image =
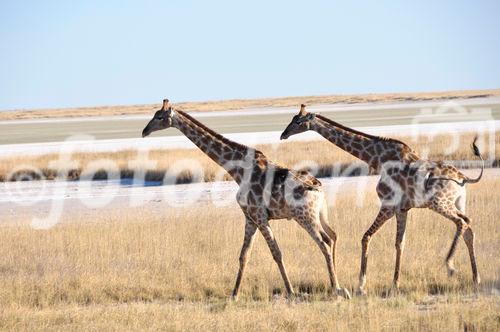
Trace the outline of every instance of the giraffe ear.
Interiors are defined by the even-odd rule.
[[[314,119],[316,115],[313,113],[307,113],[303,116],[299,117],[298,118],[296,122],[300,124],[301,123],[307,122],[310,121]]]
[[[315,118],[316,114],[314,113],[308,113],[306,117],[307,120],[313,120]]]
[[[168,99],[164,99],[163,102],[163,104],[161,110],[164,111],[170,108],[169,100]]]

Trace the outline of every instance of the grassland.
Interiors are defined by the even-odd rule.
[[[54,154],[29,157],[25,156],[11,157],[0,159],[0,181],[6,181],[20,178],[24,175],[31,175],[36,178],[35,174],[24,168],[19,169],[19,165],[27,165],[41,170],[45,178],[54,179],[59,173],[68,174],[71,179],[79,179],[83,170],[89,169],[88,165],[98,160],[110,160],[116,164],[122,178],[133,178],[134,170],[130,167],[129,162],[137,159],[137,151],[121,151],[119,152],[93,153],[76,153],[70,157],[77,165],[60,164],[52,167],[50,163],[60,158]],[[356,165],[368,172],[367,167],[360,161],[325,140],[312,142],[285,142],[273,145],[268,144],[257,146],[269,159],[289,167],[304,166],[304,160],[310,161],[317,165],[319,177],[335,175],[335,171],[344,171],[348,166]],[[203,170],[205,181],[212,181],[221,176],[221,168],[198,149],[181,149],[179,150],[154,150],[149,153],[149,159],[157,163],[156,169],[147,171],[147,180],[162,181],[170,168],[178,161],[186,159],[198,163]],[[420,137],[417,143],[411,137],[398,137],[409,144],[423,157],[427,157],[433,160],[445,160],[466,161],[474,159],[469,146],[475,135],[465,133],[460,136],[457,149],[450,154],[443,153],[452,145],[454,136],[442,135],[431,138]],[[494,160],[490,160],[490,166],[498,166],[497,156],[500,156],[500,133],[496,132],[495,137],[484,137],[485,146],[480,147],[484,156],[490,156],[490,148],[494,149]],[[192,181],[193,175],[188,171],[179,173],[176,180],[183,183]],[[99,179],[106,178],[108,173],[96,170],[94,178]],[[456,162],[456,165],[464,168],[471,167],[478,167],[478,163],[472,164]],[[146,171],[146,162],[138,161],[137,169]],[[489,140],[494,141],[494,147],[488,144]],[[18,172],[12,173],[15,168]]]
[[[448,99],[485,97],[500,96],[500,89],[492,89],[488,90],[472,90],[418,93],[397,93],[375,94],[344,95],[308,96],[255,99],[238,99],[217,101],[197,102],[187,102],[173,104],[179,109],[184,110],[205,112],[234,110],[246,108],[265,107],[276,107],[295,106],[305,103],[309,105],[345,103],[351,104],[358,103],[371,103],[388,102],[411,101],[422,101]],[[152,109],[158,105],[129,105],[52,109],[24,110],[16,110],[0,112],[0,121],[10,120],[49,118],[94,116],[132,115],[143,114],[150,114]]]
[[[291,331],[314,330],[485,330],[498,331],[500,327],[500,298],[499,251],[500,179],[486,177],[480,184],[468,186],[468,210],[477,239],[478,266],[482,277],[482,284],[478,294],[473,293],[470,268],[465,246],[460,242],[455,262],[459,273],[452,279],[447,277],[443,261],[455,230],[453,223],[427,210],[412,210],[409,216],[406,248],[403,256],[401,294],[387,297],[393,271],[395,224],[392,220],[374,237],[371,247],[368,274],[368,297],[357,297],[350,301],[336,300],[327,293],[328,279],[323,257],[313,242],[301,228],[292,221],[273,221],[272,226],[281,247],[293,286],[304,295],[300,301],[288,302],[282,297],[283,284],[263,238],[258,234],[243,283],[240,301],[234,304],[228,300],[237,270],[238,255],[243,235],[243,216],[236,205],[224,208],[206,205],[172,210],[166,203],[164,214],[153,214],[146,209],[127,209],[111,215],[103,211],[96,220],[73,214],[66,215],[62,223],[46,231],[37,231],[27,226],[5,226],[0,233],[0,328],[22,330],[43,329],[59,330],[78,329],[92,330],[155,329],[180,330],[276,330]],[[367,192],[362,206],[357,204],[354,192],[346,191],[329,208],[330,222],[338,232],[337,264],[341,284],[353,291],[357,284],[361,237],[372,221],[378,208],[374,191]]]

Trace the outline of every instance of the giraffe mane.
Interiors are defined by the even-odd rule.
[[[316,118],[317,117],[333,126],[338,127],[349,132],[371,139],[380,141],[393,142],[391,143],[401,144],[405,146],[409,146],[407,144],[399,140],[391,138],[381,136],[377,136],[362,132],[352,128],[350,128],[334,121],[326,117],[319,114],[316,114]]]
[[[175,111],[180,114],[184,117],[186,118],[197,126],[208,132],[223,143],[236,149],[251,149],[247,146],[233,141],[216,132],[185,112],[178,110]],[[259,155],[265,158],[265,155],[259,150],[252,148],[253,149],[255,150],[255,154],[256,158]]]

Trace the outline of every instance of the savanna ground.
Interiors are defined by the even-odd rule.
[[[436,92],[404,93],[368,94],[354,95],[333,95],[311,96],[267,98],[255,99],[240,99],[198,102],[186,102],[173,104],[177,109],[184,110],[204,112],[235,110],[247,108],[276,107],[296,106],[305,103],[309,105],[345,103],[345,104],[414,101],[444,100],[464,98],[472,98],[500,96],[500,89],[490,89],[488,90],[471,90]],[[53,109],[19,110],[4,111],[0,112],[0,121],[29,119],[71,117],[150,114],[152,109],[158,105],[145,104],[147,105],[129,105],[107,106],[72,108]],[[161,99],[157,102],[161,103]]]
[[[362,330],[500,330],[500,262],[499,251],[500,179],[487,176],[477,185],[468,185],[468,211],[476,236],[478,263],[482,283],[478,293],[473,291],[469,260],[464,242],[460,242],[455,261],[459,273],[451,279],[447,277],[444,259],[455,230],[453,223],[427,210],[411,210],[409,217],[406,246],[403,258],[400,294],[388,296],[394,265],[395,221],[391,220],[374,237],[371,243],[368,273],[368,297],[355,297],[349,301],[337,299],[328,294],[328,279],[323,257],[315,244],[295,222],[283,220],[272,222],[293,286],[303,295],[293,302],[283,298],[283,284],[277,268],[262,237],[258,234],[244,279],[240,299],[236,304],[228,299],[235,280],[244,227],[243,216],[236,205],[220,208],[209,205],[173,209],[166,204],[163,214],[153,214],[145,209],[127,209],[111,215],[104,212],[96,219],[89,220],[75,215],[66,215],[62,223],[46,231],[38,231],[26,226],[5,226],[0,230],[0,328],[25,330],[40,329],[66,330],[71,329],[141,330],[146,329],[185,330]],[[341,284],[354,292],[357,285],[361,237],[372,221],[378,209],[376,196],[372,187],[366,192],[362,205],[358,204],[355,192],[348,190],[329,205],[330,221],[338,233],[337,268]]]

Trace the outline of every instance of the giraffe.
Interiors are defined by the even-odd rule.
[[[305,229],[317,244],[325,258],[331,286],[333,294],[349,299],[351,293],[345,288],[341,288],[337,279],[335,268],[335,247],[338,236],[328,224],[327,207],[321,183],[307,171],[296,172],[269,161],[263,153],[255,149],[232,141],[213,131],[191,116],[184,112],[173,108],[165,98],[162,108],[156,112],[142,132],[143,138],[155,131],[173,127],[179,130],[203,152],[226,170],[239,187],[236,197],[238,203],[245,217],[245,229],[243,243],[239,258],[239,269],[231,297],[237,300],[242,280],[257,229],[261,232],[281,273],[288,297],[295,296],[283,261],[282,254],[269,223],[273,219],[295,219],[299,225]]]
[[[374,221],[362,238],[362,250],[358,294],[365,295],[366,275],[370,240],[383,224],[395,215],[397,227],[395,244],[396,252],[395,268],[391,290],[398,291],[401,259],[404,248],[406,223],[408,211],[412,208],[428,208],[455,222],[456,231],[446,258],[445,263],[450,276],[455,273],[453,258],[459,238],[463,236],[469,254],[474,284],[476,288],[480,282],[474,249],[474,233],[471,227],[471,220],[465,215],[466,183],[478,183],[482,176],[484,169],[484,160],[476,144],[477,136],[472,145],[474,155],[480,158],[482,162],[481,174],[475,179],[467,177],[451,165],[422,159],[406,144],[398,140],[370,135],[347,127],[318,114],[307,112],[306,106],[302,104],[299,113],[293,117],[290,123],[282,133],[281,139],[310,130],[315,131],[340,148],[365,162],[380,175],[376,190],[381,203],[381,207]]]

